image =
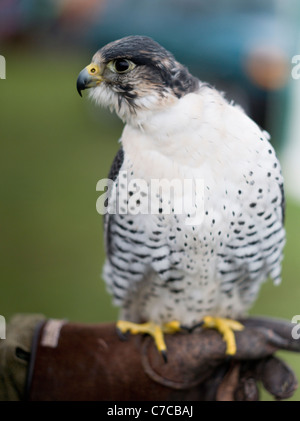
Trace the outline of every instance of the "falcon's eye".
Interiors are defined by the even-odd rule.
[[[107,67],[111,70],[116,73],[125,73],[131,70],[135,67],[135,65],[132,61],[125,59],[117,59],[108,63]]]

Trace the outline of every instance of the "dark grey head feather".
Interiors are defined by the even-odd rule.
[[[129,36],[124,38],[114,41],[106,45],[100,50],[103,58],[107,62],[113,59],[120,58],[127,58],[133,61],[137,64],[142,64],[153,63],[162,59],[168,58],[172,60],[175,60],[172,54],[165,49],[151,38],[146,36]]]
[[[178,98],[188,93],[196,91],[199,86],[199,80],[190,74],[187,68],[177,62],[173,55],[159,44],[149,37],[145,36],[129,36],[108,44],[98,51],[101,56],[102,60],[106,63],[116,59],[129,59],[138,66],[149,68],[149,73],[143,71],[143,77],[150,82],[157,88],[170,88]],[[130,94],[134,98],[136,94],[131,94],[129,85],[123,87],[124,92],[124,96],[130,99]]]

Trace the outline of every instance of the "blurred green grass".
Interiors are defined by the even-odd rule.
[[[101,279],[101,272],[104,259],[102,232],[102,217],[96,213],[96,183],[100,179],[107,176],[110,164],[117,149],[122,126],[118,119],[106,111],[97,109],[86,99],[79,99],[75,85],[78,73],[89,61],[89,56],[26,50],[11,49],[0,53],[6,57],[7,69],[7,80],[0,80],[0,127],[1,145],[0,168],[1,202],[0,217],[1,222],[0,235],[1,276],[0,313],[8,319],[16,312],[38,312],[50,317],[86,322],[100,322],[117,320],[117,313]],[[276,288],[270,281],[264,284],[257,302],[250,314],[266,315],[290,319],[299,312],[300,292],[298,276],[300,272],[300,261],[298,254],[300,231],[300,207],[288,199],[286,220],[287,238],[283,268],[283,283]],[[300,356],[286,353],[280,353],[293,368],[300,380]],[[296,391],[293,400],[300,400],[300,392]],[[263,394],[263,399],[269,399],[268,394]]]
[[[76,76],[89,59],[60,55],[53,57],[48,51],[35,54],[10,51],[6,54],[7,70],[7,80],[1,80],[1,100],[0,123],[2,150],[1,157],[1,251],[2,280],[0,301],[2,314],[8,317],[17,312],[41,312],[49,316],[85,321],[113,320],[117,313],[112,307],[101,278],[101,270],[103,262],[102,217],[96,213],[96,181],[107,176],[111,160],[118,147],[117,141],[122,129],[117,118],[100,111],[96,119],[95,110],[86,99],[81,99],[76,90]]]

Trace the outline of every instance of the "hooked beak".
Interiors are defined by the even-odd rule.
[[[78,77],[77,80],[77,90],[80,96],[82,96],[81,91],[98,85],[99,84],[103,81],[102,74],[102,72],[99,66],[100,65],[94,64],[96,63],[92,63],[87,66],[80,72]]]

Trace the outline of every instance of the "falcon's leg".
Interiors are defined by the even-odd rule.
[[[177,332],[181,330],[180,323],[176,321],[172,321],[165,324],[161,326],[152,322],[142,323],[144,324],[138,324],[126,321],[120,320],[117,323],[117,328],[123,333],[129,332],[132,334],[148,334],[152,336],[155,342],[157,348],[162,355],[166,361],[166,352],[167,348],[164,339],[164,333],[173,333]]]
[[[234,331],[240,331],[244,329],[244,326],[240,323],[236,321],[231,319],[208,316],[205,316],[202,321],[200,325],[205,328],[213,328],[217,330],[222,334],[223,338],[227,345],[226,350],[226,355],[234,355],[236,352],[236,343],[234,333]]]

